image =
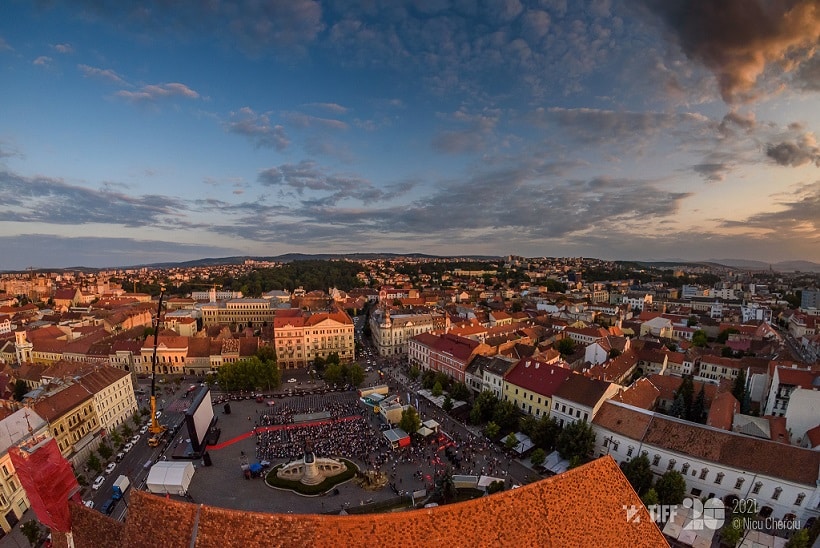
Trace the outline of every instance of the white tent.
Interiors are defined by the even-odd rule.
[[[193,463],[189,462],[173,462],[161,461],[152,466],[146,481],[146,487],[152,493],[161,494],[184,495],[187,491],[195,471]]]

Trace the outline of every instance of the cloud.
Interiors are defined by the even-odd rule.
[[[99,268],[191,260],[209,256],[223,257],[237,255],[237,249],[207,245],[124,238],[90,237],[67,237],[49,234],[23,234],[14,236],[0,236],[0,255],[5,256],[3,268],[9,270],[22,270],[30,266],[41,268],[53,268],[71,266],[81,266]]]
[[[452,154],[485,150],[489,139],[500,118],[500,111],[487,109],[480,113],[472,114],[462,108],[451,115],[442,117],[464,127],[457,130],[443,130],[433,137],[432,146],[437,151]]]
[[[820,245],[820,196],[820,181],[812,184],[799,187],[791,194],[784,198],[773,200],[773,205],[770,209],[777,210],[758,213],[740,221],[725,221],[720,225],[725,228],[736,228],[755,229],[757,233],[765,236],[778,235],[786,239],[793,239],[797,238],[813,245]]]
[[[59,53],[64,54],[70,54],[74,52],[73,45],[66,43],[61,44],[57,44],[52,47]]]
[[[246,136],[254,140],[257,146],[274,148],[281,151],[285,149],[291,144],[283,126],[272,124],[269,113],[258,114],[248,107],[243,107],[239,111],[230,113],[230,120],[222,124],[228,132]]]
[[[315,206],[327,206],[334,205],[345,199],[354,199],[366,204],[391,199],[409,189],[405,187],[400,187],[391,192],[387,192],[376,187],[370,182],[365,179],[354,176],[328,173],[319,167],[315,162],[304,160],[297,164],[285,164],[267,169],[260,172],[258,179],[263,185],[294,190],[300,196],[304,196],[303,203]]]
[[[796,73],[795,80],[798,86],[803,89],[809,91],[820,91],[820,50],[818,50],[811,59],[803,63]]]
[[[179,83],[163,83],[165,84],[147,85],[136,91],[121,90],[115,93],[116,96],[132,103],[147,103],[154,102],[160,99],[172,97],[181,97],[194,100],[200,98],[200,94],[183,84]]]
[[[9,52],[14,51],[14,47],[13,49],[4,38],[0,36],[0,52]]]
[[[153,195],[131,196],[107,189],[95,190],[68,184],[59,179],[38,176],[26,177],[6,171],[0,171],[0,216],[4,221],[37,222],[64,225],[81,225],[89,223],[108,223],[130,227],[139,227],[165,225],[181,222],[178,217],[188,209],[185,203],[172,197]]]
[[[297,201],[286,195],[266,194],[280,201],[278,209],[262,204],[249,204],[231,211],[248,210],[234,224],[213,226],[216,232],[262,241],[294,243],[310,241],[317,245],[353,245],[357,242],[408,242],[423,239],[426,247],[482,244],[485,249],[495,241],[501,249],[509,247],[509,238],[528,243],[543,239],[556,239],[616,228],[638,234],[657,229],[657,224],[675,213],[688,193],[665,191],[652,181],[599,177],[584,179],[559,179],[558,175],[566,170],[566,164],[519,159],[514,165],[478,172],[464,180],[429,182],[433,188],[425,197],[403,205],[389,204],[389,197],[402,195],[419,185],[418,181],[408,180],[380,189],[361,178],[328,173],[311,161],[281,165],[261,172],[258,179],[264,185],[294,192]],[[353,204],[350,199],[361,202],[366,208]]]
[[[767,79],[773,80],[769,91],[776,89],[782,76],[800,69],[813,55],[820,37],[820,8],[815,0],[725,0],[717,1],[667,0],[641,0],[645,5],[663,21],[688,57],[701,63],[714,73],[723,99],[728,103],[751,101],[767,91],[764,84]]]
[[[820,151],[813,133],[807,133],[796,140],[768,144],[766,148],[766,155],[780,165],[785,166],[798,167],[807,163],[813,163],[820,168]]]
[[[45,56],[38,56],[33,62],[34,65],[39,66],[43,66],[45,67],[49,66],[53,63],[53,59],[51,57]]]
[[[699,164],[692,166],[693,171],[701,176],[706,180],[710,182],[719,182],[725,180],[727,173],[732,169],[728,165],[721,163],[706,163],[704,164]]]
[[[281,115],[288,123],[297,128],[316,128],[342,130],[348,129],[348,124],[340,120],[317,117],[297,112],[286,112]]]
[[[695,113],[680,113],[619,111],[585,108],[577,108],[571,109],[555,107],[548,109],[538,108],[529,119],[533,124],[544,127],[555,124],[567,131],[578,140],[585,143],[621,143],[655,136],[661,133],[669,133],[674,134],[686,131],[686,128],[702,128],[708,125],[709,121],[705,116]]]
[[[127,82],[114,71],[110,69],[102,69],[83,64],[79,64],[77,67],[85,77],[101,79],[111,83],[116,84],[121,86],[128,85]]]
[[[338,115],[342,115],[348,113],[348,109],[341,105],[334,103],[309,103],[304,106],[324,110]]]
[[[228,2],[220,0],[168,2],[164,0],[145,0],[136,4],[92,1],[83,2],[83,16],[90,19],[94,18],[106,20],[126,32],[143,34],[150,33],[161,34],[168,33],[183,39],[191,39],[205,35],[232,47],[236,47],[252,55],[269,54],[278,54],[285,50],[298,53],[315,41],[324,28],[321,3],[315,0],[274,0],[261,2],[256,0],[240,0]]]

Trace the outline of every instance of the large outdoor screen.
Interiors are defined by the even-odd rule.
[[[209,428],[213,420],[214,414],[210,395],[210,391],[208,387],[201,387],[194,397],[191,405],[186,413],[186,422],[193,449],[198,452],[204,449],[203,444]]]

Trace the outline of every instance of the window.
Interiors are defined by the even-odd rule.
[[[676,463],[676,460],[674,459],[670,459],[667,466],[667,471],[671,471],[673,470]]]
[[[681,470],[681,474],[683,474],[683,475],[687,474],[690,466],[688,463],[684,463],[682,466]]]
[[[627,457],[632,457],[634,449],[631,445],[628,449],[627,453]]]
[[[660,461],[660,455],[654,455],[652,462],[652,466],[658,466]]]
[[[780,495],[782,492],[782,488],[778,487],[774,490],[772,497],[772,500],[778,500]]]
[[[714,483],[720,485],[725,475],[724,473],[718,473],[715,478]]]
[[[752,494],[757,494],[759,493],[763,485],[762,482],[757,481],[759,482],[756,482],[752,490]]]
[[[701,495],[701,490],[696,488],[692,488],[691,493],[693,496],[698,497]]]
[[[701,471],[699,478],[701,480],[705,480],[708,474],[708,469],[704,468]]]
[[[801,493],[797,495],[795,502],[795,506],[800,506],[804,500],[805,498],[805,493]]]
[[[742,488],[742,484],[744,483],[744,478],[738,478],[736,481],[734,489],[738,490]]]

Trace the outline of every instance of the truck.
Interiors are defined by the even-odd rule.
[[[130,482],[127,476],[121,474],[115,481],[112,488],[113,492],[112,498],[119,501],[130,486]]]

